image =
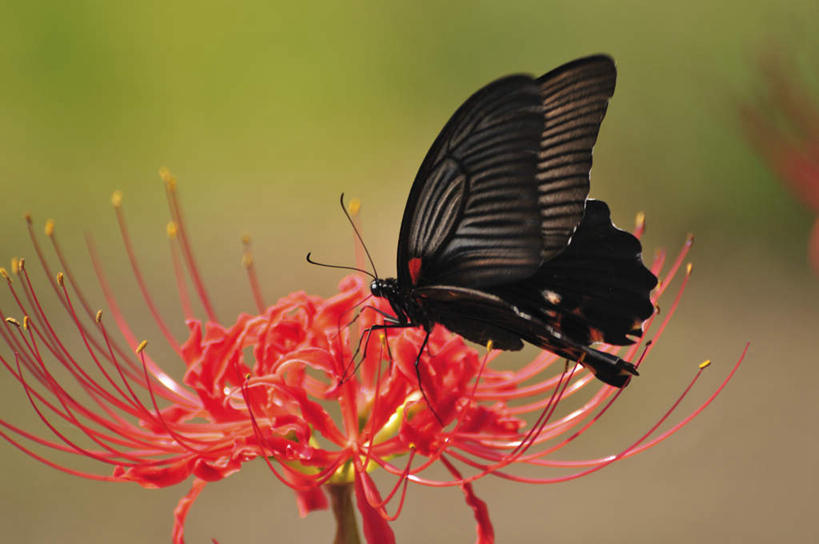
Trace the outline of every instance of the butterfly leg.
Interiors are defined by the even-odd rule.
[[[396,322],[373,325],[365,329],[359,337],[356,349],[349,364],[346,366],[341,383],[345,382],[348,376],[347,370],[355,361],[361,351],[362,341],[364,345],[363,353],[361,353],[361,358],[349,375],[354,375],[357,370],[366,357],[371,335],[375,331],[382,330],[387,334],[388,330],[401,328],[414,327],[416,324],[405,323],[395,320]],[[392,362],[392,356],[387,342],[388,357]]]
[[[426,404],[437,420],[442,428],[445,426],[443,421],[434,408],[429,399],[423,387],[420,369],[420,360],[424,350],[427,346],[430,333],[427,329],[425,337],[419,350],[414,365],[417,380],[419,389]]]
[[[372,309],[384,318],[385,322],[386,323],[373,325],[365,329],[360,336],[356,349],[353,355],[353,361],[357,357],[361,349],[362,340],[366,334],[366,340],[364,343],[364,352],[362,355],[362,360],[366,355],[367,350],[370,338],[373,330],[385,330],[391,328],[401,328],[410,327],[415,325],[402,320],[379,309],[372,306],[366,306],[361,310]]]

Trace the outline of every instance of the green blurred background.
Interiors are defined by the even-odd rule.
[[[365,236],[382,274],[392,274],[399,219],[416,168],[440,127],[467,95],[498,76],[517,71],[541,73],[575,57],[598,52],[610,53],[618,63],[619,82],[595,151],[592,195],[610,202],[617,223],[629,227],[637,210],[648,213],[647,255],[663,246],[675,252],[689,230],[696,233],[694,277],[670,329],[612,416],[584,440],[574,456],[611,454],[630,443],[661,414],[704,358],[714,359],[694,397],[702,399],[719,383],[748,340],[752,343],[745,365],[721,398],[685,431],[650,452],[615,464],[586,479],[556,486],[527,486],[491,479],[481,480],[475,490],[489,505],[499,542],[804,542],[817,540],[817,358],[814,345],[819,327],[819,281],[806,264],[805,247],[812,217],[780,184],[744,140],[737,114],[738,103],[755,98],[762,83],[756,57],[772,49],[793,57],[815,83],[819,63],[819,8],[815,1],[697,2],[441,2],[387,3],[153,2],[0,3],[0,259],[31,254],[21,215],[32,211],[38,227],[50,216],[79,276],[94,285],[82,234],[92,232],[133,325],[142,337],[157,337],[136,294],[110,207],[110,192],[119,189],[148,282],[179,336],[185,332],[174,294],[164,230],[168,215],[157,168],[167,165],[179,178],[182,201],[206,281],[222,317],[253,307],[240,265],[242,233],[251,233],[267,302],[298,288],[330,295],[340,274],[305,264],[308,249],[324,262],[351,263],[352,237],[336,205],[339,192],[362,197]],[[47,469],[5,444],[0,444],[0,526],[7,542],[168,542],[174,505],[186,486],[150,492],[135,485],[88,482]],[[188,517],[188,542],[330,542],[334,523],[326,511],[299,520],[292,496],[256,461],[231,478],[208,487]],[[395,529],[399,542],[473,542],[473,520],[458,491],[415,488]],[[0,378],[0,417],[46,434],[8,374]],[[169,358],[163,366],[179,375],[180,363]]]

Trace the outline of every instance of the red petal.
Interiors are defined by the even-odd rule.
[[[172,544],[184,544],[184,524],[188,512],[198,496],[205,487],[207,483],[203,480],[195,479],[190,490],[179,502],[174,511],[174,525],[172,535]]]
[[[208,482],[212,482],[220,480],[239,470],[241,465],[241,461],[234,459],[222,459],[215,464],[202,459],[198,459],[194,462],[192,472],[197,478]]]
[[[300,517],[304,517],[312,511],[317,510],[324,510],[328,508],[328,503],[326,495],[320,487],[316,487],[306,491],[297,490],[296,492],[297,504]]]
[[[182,355],[186,364],[190,365],[193,361],[198,361],[202,353],[202,331],[201,322],[197,320],[187,320],[186,324],[191,332],[190,336],[181,347]]]
[[[459,486],[463,492],[467,503],[473,510],[477,524],[477,535],[476,544],[494,544],[494,530],[489,518],[488,509],[485,502],[478,498],[475,494],[471,483],[461,483]],[[441,460],[454,477],[458,480],[462,479],[460,472],[442,455]]]
[[[148,488],[159,488],[177,484],[186,479],[191,474],[193,458],[184,458],[174,463],[164,466],[136,466],[125,469],[119,465],[114,469],[113,476],[119,480],[136,482],[142,486]]]
[[[363,530],[367,542],[371,544],[395,544],[395,537],[386,520],[382,517],[380,513],[371,506],[367,499],[367,494],[364,481],[365,480],[370,490],[370,494],[374,495],[373,502],[381,503],[382,500],[374,484],[367,473],[357,473],[355,479],[355,489],[357,505],[362,517]]]
[[[347,439],[344,435],[338,428],[332,418],[319,403],[310,400],[303,389],[294,387],[286,389],[300,406],[304,419],[313,426],[314,429],[330,440],[340,444],[344,443]]]

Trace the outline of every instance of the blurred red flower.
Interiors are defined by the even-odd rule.
[[[800,201],[809,207],[817,216],[810,235],[808,245],[808,256],[813,269],[819,274],[819,97],[812,97],[803,82],[793,74],[798,72],[791,64],[783,64],[782,58],[770,56],[760,61],[763,83],[763,95],[754,103],[743,104],[740,109],[741,117],[746,134],[753,146],[761,153],[771,168]]]
[[[0,419],[0,433],[10,443],[41,462],[74,475],[105,481],[134,481],[149,489],[178,484],[193,476],[192,487],[176,508],[173,541],[181,544],[186,513],[207,483],[229,476],[248,461],[261,457],[275,477],[294,490],[301,515],[327,507],[329,494],[342,531],[356,531],[351,512],[343,511],[353,491],[368,543],[389,543],[395,540],[388,522],[400,515],[408,482],[431,486],[459,486],[476,519],[479,544],[495,541],[486,504],[476,496],[471,483],[488,474],[526,483],[554,483],[579,478],[653,446],[678,431],[715,398],[735,372],[742,358],[706,402],[662,432],[657,431],[698,379],[706,362],[658,421],[626,448],[595,459],[555,460],[551,456],[591,429],[624,391],[604,385],[582,368],[545,351],[516,372],[493,369],[498,351],[480,353],[440,326],[435,328],[421,360],[422,381],[434,413],[422,398],[413,365],[425,334],[410,328],[372,340],[356,373],[350,365],[360,332],[380,319],[376,312],[359,308],[370,292],[360,276],[350,276],[341,281],[338,294],[326,299],[295,292],[268,307],[263,302],[249,250],[243,259],[258,310],[225,324],[218,320],[198,271],[180,213],[174,180],[165,172],[173,220],[169,227],[173,260],[189,336],[181,344],[171,334],[145,285],[131,244],[118,194],[113,198],[118,220],[138,285],[165,338],[187,368],[181,383],[167,374],[132,333],[102,272],[102,265],[91,243],[91,256],[114,321],[128,348],[115,341],[101,313],[90,305],[71,274],[49,221],[45,228],[63,272],[55,276],[29,220],[34,250],[57,296],[74,323],[84,353],[72,354],[45,315],[23,259],[13,261],[12,274],[2,269],[20,320],[2,313],[1,335],[13,353],[2,360],[53,437],[39,436]],[[685,270],[679,290],[661,322],[656,314],[647,324],[653,341],[631,346],[623,356],[642,364],[673,314],[692,269],[682,266],[691,243],[690,238],[663,276],[654,298],[660,298],[680,269]],[[91,458],[111,467],[107,473],[91,474],[72,469],[32,450],[26,441],[60,452]],[[206,314],[205,321],[195,318],[186,294],[185,265]],[[395,482],[384,496],[369,474],[377,469],[393,477]],[[519,475],[515,469],[532,466],[560,472],[537,478]],[[446,480],[434,480],[423,473],[432,464],[441,464],[452,476]],[[659,277],[664,271],[665,253],[659,253],[650,267]],[[57,366],[74,380],[70,387],[54,374]],[[581,398],[570,408],[558,409],[567,397]],[[384,299],[370,299],[368,303],[388,312]],[[356,311],[359,319],[347,326]]]

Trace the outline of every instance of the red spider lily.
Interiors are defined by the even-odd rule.
[[[778,63],[778,59],[768,58],[761,63],[766,94],[754,105],[746,104],[741,107],[741,115],[746,133],[751,142],[767,161],[774,171],[799,200],[808,206],[817,216],[810,235],[808,246],[809,260],[815,271],[819,274],[819,98],[812,98],[795,77],[789,74],[794,71]]]
[[[375,311],[362,307],[362,300],[386,312],[384,299],[372,300],[361,276],[350,276],[341,281],[338,294],[327,299],[296,291],[267,308],[263,302],[249,250],[244,261],[258,313],[241,315],[225,326],[217,319],[198,271],[180,212],[173,179],[165,173],[172,216],[169,232],[176,278],[190,334],[181,344],[173,337],[145,287],[124,220],[120,195],[113,198],[124,243],[143,297],[168,343],[187,367],[181,383],[165,373],[131,331],[106,280],[93,245],[89,244],[92,260],[116,327],[129,347],[116,342],[106,321],[81,292],[57,243],[51,221],[45,231],[63,271],[55,276],[29,220],[32,245],[56,296],[74,323],[83,353],[70,352],[50,323],[22,259],[13,261],[12,274],[2,269],[19,319],[0,312],[0,333],[13,354],[0,360],[19,383],[52,437],[37,435],[0,419],[0,435],[34,459],[71,474],[104,481],[134,481],[149,489],[177,484],[193,476],[192,487],[176,508],[173,542],[182,543],[185,516],[207,483],[224,478],[259,456],[277,479],[294,490],[300,514],[327,507],[329,493],[342,531],[353,532],[344,541],[358,541],[349,498],[353,489],[368,543],[395,542],[388,522],[400,514],[409,482],[436,487],[459,486],[477,521],[477,543],[491,543],[495,539],[486,504],[476,496],[471,483],[489,474],[525,483],[556,483],[579,478],[658,444],[682,428],[713,401],[735,373],[742,357],[704,404],[663,431],[659,431],[701,375],[705,362],[665,413],[625,449],[594,459],[555,460],[552,455],[586,433],[624,392],[595,380],[586,370],[545,351],[517,371],[503,371],[492,368],[499,352],[488,349],[483,355],[440,326],[434,329],[421,360],[422,383],[434,413],[423,399],[413,366],[424,335],[421,330],[407,329],[369,340],[363,359],[355,373],[350,364],[361,333],[381,318]],[[648,324],[653,340],[629,347],[623,355],[642,365],[673,314],[692,270],[682,266],[691,244],[690,238],[663,276],[654,298],[661,297],[680,270],[684,270],[681,285],[662,321],[656,314]],[[92,458],[111,467],[102,474],[83,473],[31,451],[27,441],[59,452]],[[195,317],[186,295],[185,266],[207,316],[205,323]],[[369,474],[379,469],[395,481],[383,496]],[[441,481],[426,476],[425,469],[439,462],[452,477]],[[520,476],[517,469],[534,467],[560,472],[537,478]],[[659,253],[651,269],[660,276],[665,264],[665,253]],[[571,410],[560,407],[568,397],[579,399]],[[68,390],[56,371],[75,382]],[[643,222],[638,220],[637,235],[642,234]]]

